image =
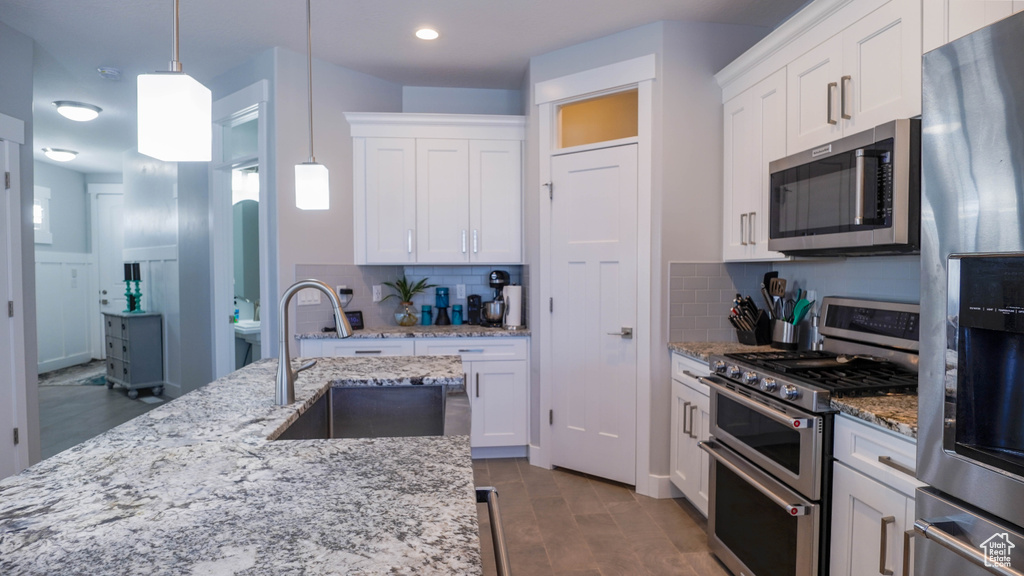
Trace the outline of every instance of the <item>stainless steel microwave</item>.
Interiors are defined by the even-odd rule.
[[[889,122],[863,132],[770,163],[769,249],[793,255],[856,255],[914,253],[920,248],[920,119],[904,119]]]

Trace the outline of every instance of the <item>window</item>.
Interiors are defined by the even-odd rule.
[[[558,148],[565,148],[638,136],[638,89],[632,89],[566,104],[559,107],[558,114]]]
[[[33,220],[36,244],[52,244],[53,241],[50,224],[51,217],[50,210],[50,198],[51,192],[49,188],[35,185],[34,191]]]

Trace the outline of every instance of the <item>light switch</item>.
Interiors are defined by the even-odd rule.
[[[297,306],[316,305],[320,303],[320,291],[315,289],[308,288],[301,290],[298,294],[298,299]]]
[[[456,299],[466,299],[466,288],[464,284],[456,284]]]

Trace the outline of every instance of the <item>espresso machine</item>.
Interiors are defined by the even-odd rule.
[[[499,327],[503,326],[506,308],[503,293],[504,287],[510,284],[510,279],[509,275],[506,271],[498,270],[492,270],[489,275],[489,285],[494,291],[493,300],[483,303],[481,325],[492,327]]]

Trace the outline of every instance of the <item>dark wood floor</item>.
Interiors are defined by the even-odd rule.
[[[41,457],[45,459],[151,410],[161,404],[147,404],[140,399],[134,400],[128,398],[126,389],[118,387],[109,390],[106,386],[42,386],[38,388],[39,404]],[[149,395],[149,391],[144,390],[139,395]]]
[[[725,576],[729,574],[707,550],[706,520],[684,500],[654,499],[636,494],[631,488],[559,469],[547,470],[532,466],[524,459],[495,459],[473,461],[476,486],[492,485],[497,487],[512,571],[515,576],[669,576]],[[485,505],[480,504],[481,546],[487,575],[496,574]]]

